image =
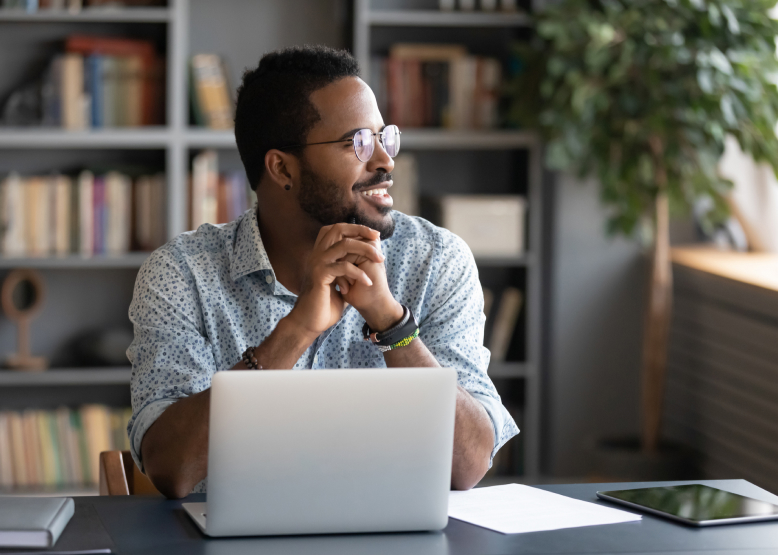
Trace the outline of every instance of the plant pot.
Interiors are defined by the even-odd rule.
[[[642,451],[640,439],[636,436],[614,438],[602,438],[589,442],[589,458],[591,464],[588,476],[592,481],[603,482],[634,481],[654,481],[679,480],[699,478],[697,459],[695,452],[687,446],[669,441],[661,441],[657,450],[651,453]]]

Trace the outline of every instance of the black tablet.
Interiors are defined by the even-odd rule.
[[[700,484],[663,487],[654,487],[628,490],[596,492],[599,498],[648,512],[694,526],[707,526],[778,519],[778,505],[721,490]]]

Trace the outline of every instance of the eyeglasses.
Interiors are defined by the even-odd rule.
[[[400,137],[401,133],[396,125],[387,125],[382,132],[374,133],[369,129],[361,129],[356,132],[352,138],[338,140],[285,146],[277,150],[282,150],[307,146],[326,144],[331,144],[341,142],[352,142],[356,156],[361,162],[368,162],[371,158],[375,150],[375,141],[374,137],[377,136],[382,146],[388,155],[393,158],[399,153],[400,147]]]

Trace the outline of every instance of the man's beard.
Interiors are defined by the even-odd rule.
[[[342,195],[342,186],[332,181],[320,178],[314,174],[305,159],[301,157],[301,182],[298,200],[301,208],[310,216],[324,226],[332,225],[338,223],[355,223],[379,231],[381,241],[390,238],[394,231],[394,218],[375,219],[368,216],[356,206],[350,206],[351,199]],[[391,180],[391,174],[381,172],[369,180],[354,184],[351,191],[360,191],[369,187]],[[390,213],[391,208],[379,207],[378,209],[384,216]]]

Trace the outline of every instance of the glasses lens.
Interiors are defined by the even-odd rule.
[[[394,158],[399,153],[400,145],[400,133],[398,127],[395,125],[389,125],[384,129],[383,140],[383,146],[389,156]]]
[[[355,134],[353,141],[355,153],[360,161],[367,162],[372,157],[374,146],[373,133],[368,129],[362,129]]]

